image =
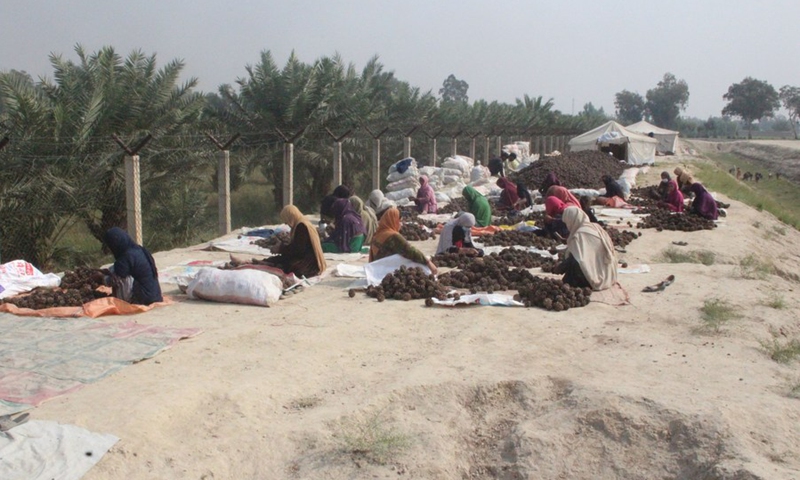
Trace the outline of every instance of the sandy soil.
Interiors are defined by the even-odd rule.
[[[205,333],[77,392],[48,402],[33,412],[33,416],[114,434],[122,438],[85,479],[333,479],[378,478],[453,479],[463,478],[534,479],[660,478],[751,479],[800,478],[800,401],[788,393],[800,380],[797,364],[783,365],[770,359],[758,342],[800,338],[797,271],[800,261],[800,234],[767,215],[732,200],[728,218],[716,230],[686,233],[647,231],[620,256],[629,263],[648,263],[651,273],[620,276],[631,296],[631,306],[615,307],[597,303],[558,314],[537,309],[478,307],[463,309],[425,308],[422,301],[378,303],[361,294],[351,300],[343,290],[350,280],[331,278],[270,308],[186,301],[134,317],[138,323],[203,328]],[[718,334],[699,331],[702,302],[716,296],[735,304],[741,317],[726,324]],[[690,243],[684,250],[708,249],[717,254],[715,265],[661,263],[660,252],[679,239]],[[774,260],[784,274],[746,279],[736,264],[748,254]],[[224,259],[227,255],[189,248],[155,254],[161,268],[191,259]],[[654,183],[658,173],[678,162],[692,164],[693,157],[671,157],[641,178]],[[642,287],[658,283],[672,273],[677,281],[661,294],[641,293]],[[762,304],[772,293],[782,296],[788,308],[774,309]],[[435,246],[430,240],[423,245],[429,253]]]

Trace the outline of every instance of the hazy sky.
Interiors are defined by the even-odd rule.
[[[575,114],[589,101],[613,115],[615,93],[627,89],[644,95],[669,71],[689,84],[690,98],[686,115],[704,118],[720,114],[728,86],[750,76],[771,83],[776,89],[785,84],[800,86],[800,1],[678,0],[665,1],[503,0],[408,0],[391,2],[379,0],[318,1],[196,0],[1,0],[0,5],[0,70],[24,70],[35,76],[52,74],[48,57],[51,52],[75,59],[74,46],[79,43],[91,52],[111,44],[123,56],[135,49],[157,54],[160,64],[177,57],[186,60],[186,75],[199,77],[201,90],[210,91],[245,74],[244,65],[257,63],[262,50],[270,50],[279,65],[283,65],[293,49],[306,64],[336,52],[359,69],[376,53],[384,67],[401,79],[437,95],[443,81],[450,73],[469,83],[469,98],[512,102],[525,94],[553,98],[557,109]]]

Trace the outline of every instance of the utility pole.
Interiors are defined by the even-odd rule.
[[[333,151],[333,179],[334,185],[341,185],[343,176],[342,167],[342,140],[352,133],[352,130],[349,130],[342,135],[338,137],[334,134],[326,127],[325,129],[329,136],[334,140]]]
[[[293,135],[289,136],[285,135],[282,131],[276,128],[276,132],[284,141],[283,181],[283,189],[282,196],[283,206],[293,204],[293,159],[294,141],[302,135],[307,127],[304,127]]]
[[[230,189],[230,147],[240,136],[239,132],[234,135],[224,144],[219,141],[210,133],[206,132],[206,135],[211,141],[220,151],[217,174],[218,190],[218,216],[219,234],[224,235],[229,234],[231,230],[231,212]]]
[[[141,206],[140,175],[139,157],[138,153],[152,138],[151,134],[146,135],[137,145],[131,148],[127,145],[114,133],[111,138],[125,151],[126,155],[124,160],[125,168],[126,194],[126,209],[127,227],[128,233],[138,245],[143,245]]]
[[[372,179],[372,190],[380,189],[381,183],[381,174],[380,170],[381,156],[381,142],[380,138],[389,128],[387,127],[376,133],[365,125],[362,127],[373,137],[373,146]]]

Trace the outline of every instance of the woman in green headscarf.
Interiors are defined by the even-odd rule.
[[[463,197],[467,200],[469,212],[473,214],[475,218],[477,226],[482,227],[490,226],[491,222],[492,211],[488,200],[475,189],[471,186],[465,186],[462,192]]]

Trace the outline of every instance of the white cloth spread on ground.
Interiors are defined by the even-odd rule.
[[[376,286],[380,284],[384,277],[398,269],[402,266],[411,267],[421,267],[426,274],[432,273],[427,266],[412,261],[398,254],[395,254],[367,264],[364,268],[368,284]]]
[[[53,422],[32,420],[0,435],[0,478],[7,480],[79,480],[96,464],[119,439],[115,435],[94,433],[73,425],[64,425]]]

